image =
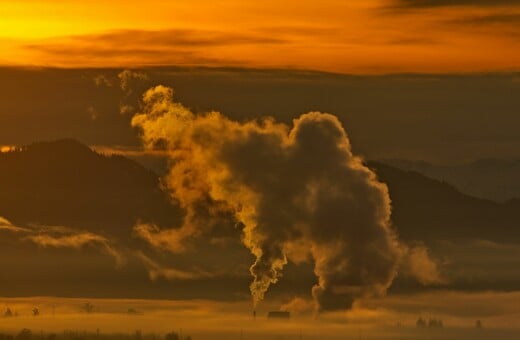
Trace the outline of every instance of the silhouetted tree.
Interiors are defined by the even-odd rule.
[[[8,334],[4,334],[0,333],[0,340],[13,340],[13,336]]]
[[[139,311],[133,308],[129,308],[127,311],[128,314],[135,315],[142,314]]]
[[[477,329],[481,329],[483,326],[481,320],[477,320],[475,324],[475,326]]]
[[[34,308],[32,311],[33,316],[39,316],[40,314],[40,312],[38,308]]]
[[[5,312],[4,315],[4,317],[12,317],[13,315],[13,313],[9,307],[8,307]]]
[[[429,320],[428,325],[429,328],[443,328],[443,324],[442,320],[433,318]]]
[[[174,332],[170,332],[165,335],[165,340],[180,340],[180,338],[178,334],[179,333]]]
[[[418,317],[420,318],[416,321],[416,325],[418,328],[422,328],[426,327],[427,323],[426,325],[426,319],[425,321],[422,317]]]
[[[92,304],[88,302],[84,304],[81,308],[85,313],[93,313],[94,311],[94,305],[92,305]]]

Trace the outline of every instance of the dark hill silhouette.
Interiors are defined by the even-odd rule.
[[[381,162],[404,170],[416,171],[428,177],[447,182],[453,185],[462,192],[472,196],[503,202],[516,198],[520,198],[520,159],[481,159],[467,163],[451,165],[437,165],[422,161],[413,161],[393,159],[388,159]]]
[[[502,242],[515,242],[520,240],[520,202],[512,200],[504,204],[489,200],[469,196],[460,192],[450,184],[426,177],[418,172],[402,170],[382,163],[372,162],[368,165],[375,170],[382,181],[388,184],[392,201],[393,209],[392,217],[400,233],[405,239],[421,240],[484,239]]]
[[[129,232],[137,219],[169,225],[176,223],[180,213],[170,203],[166,195],[159,187],[159,179],[153,172],[122,156],[107,156],[96,153],[86,146],[74,140],[61,140],[53,142],[34,143],[16,151],[0,154],[0,215],[20,225],[32,224],[59,225],[74,227],[116,236],[129,236]]]
[[[138,163],[121,156],[108,156],[99,154],[75,140],[60,140],[29,145],[17,151],[0,154],[0,215],[18,224],[62,225],[125,238],[130,236],[132,227],[138,219],[168,227],[178,224],[182,213],[169,200],[167,195],[159,189],[159,176]],[[449,184],[428,178],[416,172],[406,171],[380,163],[368,163],[388,185],[393,203],[393,219],[401,237],[407,240],[421,240],[427,242],[439,239],[483,239],[512,242],[520,240],[520,201],[511,201],[503,204],[462,194]]]
[[[4,232],[0,238],[0,265],[7,274],[0,277],[0,296],[64,296],[144,298],[204,298],[233,299],[248,293],[249,278],[247,268],[249,261],[247,251],[238,242],[226,245],[226,252],[198,248],[196,257],[157,257],[158,263],[177,267],[201,261],[233,266],[244,265],[243,274],[191,281],[175,281],[175,290],[170,281],[163,279],[151,282],[147,271],[140,258],[128,255],[137,248],[155,256],[142,241],[132,237],[132,228],[137,220],[155,222],[164,227],[178,226],[182,213],[159,187],[159,176],[138,163],[121,156],[100,155],[75,140],[61,140],[55,142],[37,143],[24,147],[18,151],[0,154],[0,215],[23,227],[31,223],[72,227],[105,235],[123,252],[127,248],[125,265],[114,271],[115,261],[97,249],[86,247],[81,251],[36,247],[28,242],[15,242],[16,235]],[[511,243],[519,242],[520,200],[512,200],[503,204],[487,200],[474,198],[461,193],[449,184],[428,178],[415,172],[401,170],[381,163],[368,163],[388,185],[393,202],[393,220],[403,240],[422,240],[435,250],[435,240],[482,239]],[[270,293],[284,295],[297,289],[304,295],[316,281],[310,266],[299,266],[289,264],[283,280]],[[468,280],[454,281],[452,287],[464,289],[508,289],[519,286],[516,277],[501,275],[498,282],[490,275],[477,282],[470,275]],[[407,291],[424,288],[400,280],[393,289]],[[502,264],[502,257],[496,257],[497,270],[514,273],[515,264]],[[476,267],[481,272],[481,262]]]

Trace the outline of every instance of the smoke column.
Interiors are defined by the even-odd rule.
[[[236,223],[242,230],[242,242],[256,258],[250,269],[253,280],[250,287],[254,305],[262,300],[269,287],[281,278],[285,264],[289,261],[312,261],[318,281],[312,291],[317,310],[323,311],[349,308],[358,297],[383,295],[396,276],[399,264],[407,248],[399,242],[391,226],[391,203],[386,185],[378,181],[375,174],[363,164],[361,159],[353,155],[348,137],[339,120],[334,115],[317,112],[306,113],[293,121],[292,126],[275,122],[272,118],[245,122],[232,121],[218,112],[195,114],[181,104],[173,101],[173,89],[157,85],[143,95],[140,112],[133,117],[132,125],[139,129],[143,143],[149,149],[166,149],[170,156],[170,169],[166,182],[172,196],[186,211],[183,225],[173,229],[160,231],[154,226],[139,225],[136,232],[151,243],[173,251],[184,249],[191,240],[211,233],[211,229],[218,226],[217,220],[227,219],[231,223]]]

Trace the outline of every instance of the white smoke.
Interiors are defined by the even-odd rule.
[[[172,195],[186,211],[184,224],[178,228],[162,230],[154,226],[138,225],[135,231],[152,245],[175,253],[185,251],[192,240],[207,235],[224,219],[237,224],[242,230],[242,242],[256,258],[250,269],[253,279],[250,288],[255,305],[262,300],[269,287],[280,279],[287,262],[313,261],[318,282],[312,291],[318,310],[332,310],[350,308],[356,298],[383,295],[396,276],[401,262],[409,251],[398,239],[391,225],[391,204],[387,186],[377,180],[376,175],[364,165],[360,158],[353,155],[348,137],[339,120],[334,115],[317,112],[306,113],[294,120],[292,126],[279,123],[270,118],[245,122],[232,121],[218,112],[195,114],[181,104],[173,101],[173,90],[162,85],[147,90],[143,97],[141,111],[132,118],[132,126],[139,128],[144,145],[150,149],[166,149],[170,156],[171,166],[166,182]],[[422,260],[431,261],[424,253],[420,253]]]

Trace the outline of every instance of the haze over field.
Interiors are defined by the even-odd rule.
[[[5,299],[9,306],[21,314],[17,318],[0,318],[0,325],[4,331],[16,334],[24,327],[32,329],[35,333],[35,337],[39,337],[38,330],[44,329],[46,333],[57,333],[60,337],[64,330],[81,330],[77,336],[85,337],[89,332],[94,339],[98,330],[104,335],[124,333],[133,338],[137,329],[145,336],[149,334],[164,335],[172,331],[189,335],[196,339],[299,339],[300,335],[305,339],[356,339],[360,337],[372,339],[400,339],[404,338],[435,339],[487,339],[491,337],[503,339],[516,339],[519,333],[516,326],[518,294],[462,294],[453,292],[439,294],[399,295],[376,301],[367,301],[366,306],[356,306],[352,311],[324,314],[319,317],[298,313],[289,321],[267,320],[265,311],[277,306],[266,304],[260,309],[256,319],[247,313],[250,304],[244,302],[225,303],[206,300],[161,300],[95,299],[27,298]],[[415,324],[419,313],[425,318],[433,316],[444,320],[445,329],[417,328]],[[471,305],[473,311],[469,314],[465,308],[449,307],[448,303],[439,301],[448,297],[453,304]],[[95,307],[93,313],[85,313],[82,309],[87,300]],[[485,328],[475,329],[475,316],[487,315],[480,319]],[[30,315],[34,306],[38,306],[42,314],[38,318]],[[498,302],[502,307],[491,306],[491,301]],[[428,310],[423,309],[426,304],[430,306]]]

